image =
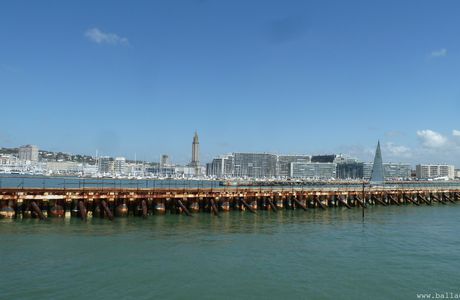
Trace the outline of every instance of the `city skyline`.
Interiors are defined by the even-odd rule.
[[[225,153],[221,153],[216,155],[209,160],[201,161],[201,156],[197,130],[194,134],[192,143],[191,160],[185,162],[181,161],[174,161],[168,153],[162,153],[158,159],[146,160],[138,159],[135,153],[134,158],[124,155],[108,155],[101,153],[96,149],[95,154],[78,153],[66,151],[58,151],[53,153],[60,153],[68,155],[81,156],[86,156],[91,157],[97,160],[97,158],[110,158],[112,159],[121,158],[136,162],[157,163],[160,165],[181,166],[188,166],[195,169],[196,174],[199,174],[198,167],[200,166],[204,168],[215,159],[220,159],[237,154],[273,155],[281,158],[286,157],[297,157],[301,159],[308,157],[328,157],[328,159],[333,156],[341,157],[344,159],[350,159],[366,163],[372,163],[372,160],[375,162],[377,152],[381,162],[388,163],[407,164],[413,167],[417,165],[445,165],[449,164],[445,162],[427,161],[420,161],[413,163],[406,161],[402,161],[382,160],[383,156],[380,149],[380,141],[377,142],[377,149],[373,152],[369,154],[373,157],[369,160],[366,160],[348,153],[335,153],[331,152],[317,153],[279,153],[267,152],[233,151]],[[49,149],[43,149],[31,144],[26,144],[13,147],[10,148],[4,147],[6,149],[17,149],[18,151],[17,157],[21,160],[24,160],[24,154],[21,158],[21,150],[35,147],[36,155],[35,161],[38,161],[40,151],[49,152]],[[450,164],[451,165],[456,166],[455,164]]]
[[[268,1],[220,3],[208,1],[179,1],[175,3],[154,3],[84,2],[64,3],[29,3],[26,10],[21,3],[5,2],[0,4],[0,36],[4,42],[0,59],[0,97],[4,113],[0,121],[0,147],[34,144],[53,151],[93,154],[97,150],[105,155],[126,157],[152,161],[167,152],[173,160],[184,164],[191,161],[189,138],[195,127],[201,134],[201,161],[209,161],[217,155],[233,152],[259,152],[293,154],[346,153],[366,161],[371,161],[376,139],[380,139],[384,161],[423,162],[460,164],[460,128],[456,120],[460,107],[460,91],[457,80],[460,68],[460,42],[458,38],[458,1],[446,1],[441,5],[426,1],[408,2],[390,1],[380,4],[349,1],[331,7],[325,3]],[[411,12],[411,22],[407,22],[407,11]]]

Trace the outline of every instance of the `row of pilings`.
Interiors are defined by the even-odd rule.
[[[38,218],[43,220],[52,217],[58,218],[69,217],[79,218],[84,220],[90,217],[113,219],[119,217],[136,216],[145,218],[151,215],[168,213],[175,214],[184,214],[192,217],[194,213],[203,212],[215,215],[233,210],[244,211],[255,213],[259,210],[276,211],[286,209],[295,210],[324,209],[334,207],[344,207],[350,209],[354,207],[361,207],[365,208],[370,205],[380,205],[384,206],[395,205],[426,205],[454,203],[460,200],[460,191],[413,192],[396,191],[392,192],[374,192],[370,193],[350,192],[330,192],[326,193],[286,192],[226,194],[192,194],[182,195],[168,193],[151,197],[131,192],[128,197],[117,197],[113,192],[111,197],[98,197],[94,193],[90,196],[81,193],[68,198],[69,193],[63,194],[46,192],[36,193],[0,193],[0,218]]]

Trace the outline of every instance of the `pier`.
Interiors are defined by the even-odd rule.
[[[50,218],[78,218],[82,220],[92,217],[111,219],[133,216],[146,218],[158,214],[183,214],[191,217],[197,213],[208,213],[218,217],[220,213],[224,213],[232,210],[243,211],[256,214],[260,210],[276,212],[284,209],[289,210],[295,210],[326,209],[336,207],[341,207],[345,209],[366,208],[373,205],[390,206],[413,205],[413,206],[454,203],[458,202],[460,198],[460,186],[416,186],[406,187],[390,186],[356,186],[305,188],[252,187],[238,188],[233,187],[207,188],[105,188],[0,188],[0,217],[7,218],[36,218],[43,220]]]

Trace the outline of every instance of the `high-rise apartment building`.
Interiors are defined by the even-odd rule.
[[[290,177],[293,178],[318,179],[336,179],[336,172],[337,164],[329,162],[312,162],[308,163],[302,162],[291,162]]]
[[[290,177],[290,171],[291,163],[294,162],[303,162],[307,163],[311,161],[311,157],[308,155],[278,155],[278,161],[277,176],[282,177]]]
[[[214,159],[211,163],[207,164],[206,169],[206,175],[211,176],[221,177],[232,176],[233,172],[233,155],[229,154],[230,155],[224,155]]]
[[[418,164],[420,165],[416,165],[416,177],[420,179],[425,179],[441,177],[446,177],[450,179],[454,179],[455,175],[454,171],[455,167],[452,165],[441,164],[437,165],[433,164]]]
[[[37,146],[33,145],[26,145],[19,148],[19,160],[24,161],[31,161],[35,162],[38,161],[38,153],[39,151]]]
[[[98,172],[102,174],[113,174],[114,170],[114,163],[113,158],[112,158],[108,156],[103,156],[98,158]]]
[[[126,164],[126,160],[125,157],[116,157],[113,162],[113,173],[118,175],[122,175],[126,173],[127,168]]]
[[[170,164],[170,159],[168,155],[164,154],[161,157],[160,162],[160,166],[161,168],[168,167],[172,164]]]
[[[233,167],[233,176],[240,177],[252,177],[256,178],[265,177],[272,177],[276,176],[277,170],[277,156],[272,154],[262,153],[233,153],[234,160]]]

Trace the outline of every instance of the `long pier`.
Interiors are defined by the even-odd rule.
[[[393,205],[412,205],[416,206],[425,205],[455,203],[460,200],[460,187],[445,188],[425,187],[401,188],[388,186],[360,188],[356,187],[336,187],[316,189],[309,189],[293,188],[289,189],[277,188],[236,188],[228,187],[217,189],[207,188],[203,189],[195,188],[168,189],[152,188],[107,188],[101,189],[93,188],[44,188],[0,188],[0,217],[7,218],[38,218],[43,220],[50,217],[75,217],[84,220],[90,217],[106,218],[110,220],[121,217],[136,216],[146,218],[152,215],[169,213],[176,214],[184,214],[189,216],[201,212],[216,215],[233,210],[246,211],[250,213],[257,213],[260,209],[274,212],[285,209],[297,209],[301,210],[318,209],[325,209],[333,207],[343,207],[349,209],[357,207],[365,208],[370,205],[388,206]]]

